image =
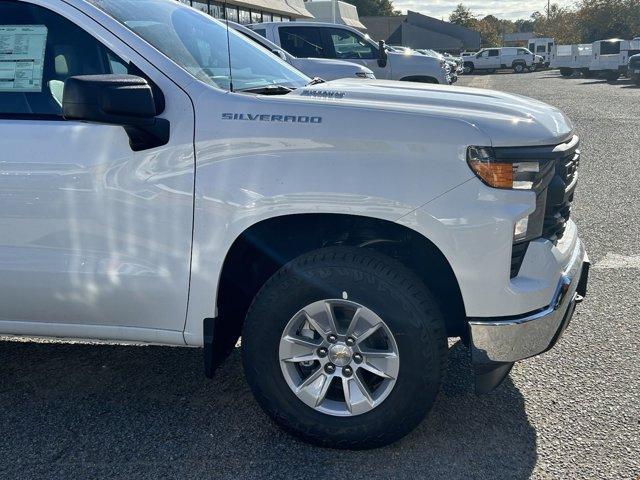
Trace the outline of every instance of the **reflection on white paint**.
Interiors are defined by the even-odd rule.
[[[622,255],[608,252],[602,260],[594,265],[594,268],[599,269],[611,269],[640,268],[640,255]]]

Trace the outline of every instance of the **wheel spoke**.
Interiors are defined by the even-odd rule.
[[[337,334],[337,329],[333,311],[329,302],[317,302],[305,308],[304,313],[306,319],[318,333],[324,338],[330,333]]]
[[[377,331],[382,325],[383,324],[378,323],[365,331],[356,337],[356,344],[359,344],[363,342],[369,337]]]
[[[343,390],[346,404],[350,413],[356,415],[367,411],[373,408],[373,401],[367,388],[360,380],[357,376],[347,379],[343,377]]]
[[[352,378],[343,378],[342,380],[344,396],[346,405],[350,413],[356,415],[367,411],[373,408],[373,400],[367,388],[355,374]]]
[[[360,343],[364,341],[378,330],[383,325],[378,317],[373,318],[369,315],[367,310],[361,307],[356,310],[348,328],[347,335],[352,336],[356,339],[356,343]]]
[[[315,360],[319,359],[316,351],[319,345],[307,339],[290,335],[286,335],[281,340],[279,350],[279,358],[283,361],[296,363],[306,361]]]
[[[325,374],[322,368],[319,368],[300,384],[296,391],[296,393],[301,400],[310,406],[317,407],[323,402],[331,382],[332,377]]]
[[[375,355],[366,354],[365,362],[360,365],[360,367],[380,377],[387,379],[393,379],[397,378],[399,367],[399,361],[397,355],[391,353],[377,354]]]

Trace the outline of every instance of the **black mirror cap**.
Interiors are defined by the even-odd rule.
[[[144,78],[132,75],[82,75],[68,78],[65,82],[63,98],[63,114],[65,119],[124,126],[149,126],[154,124],[157,113],[152,88]]]
[[[379,51],[378,65],[381,69],[382,68],[386,67],[388,58],[388,54],[385,46],[385,42],[381,39],[378,43]]]

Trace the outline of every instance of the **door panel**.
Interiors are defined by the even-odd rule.
[[[0,316],[3,332],[12,333],[11,322],[20,322],[20,333],[29,333],[24,324],[32,322],[34,332],[41,332],[40,323],[104,326],[123,326],[182,331],[186,312],[192,229],[194,171],[193,138],[193,108],[186,94],[117,39],[88,19],[82,28],[41,7],[28,6],[35,11],[9,19],[9,10],[2,11],[10,2],[0,1],[0,21],[25,22],[47,25],[48,34],[42,90],[32,98],[23,98],[23,102],[4,102],[0,91],[2,144],[0,151]],[[60,89],[48,88],[52,81],[63,83],[70,75],[111,73],[124,67],[145,76],[157,86],[164,96],[165,108],[161,115],[171,122],[171,138],[166,146],[133,153],[124,128],[67,121],[61,118],[59,102]],[[90,43],[96,59],[84,62],[86,45],[78,45],[77,38]],[[59,13],[73,13],[73,8],[62,5],[55,7]],[[70,35],[73,29],[88,30],[91,35]],[[136,68],[115,60],[120,57],[131,59]],[[107,39],[111,50],[106,49],[95,37]],[[21,98],[20,92],[13,92],[13,98]]]

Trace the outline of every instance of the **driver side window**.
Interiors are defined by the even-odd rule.
[[[55,13],[42,7],[25,3],[0,0],[0,43],[3,47],[2,56],[3,61],[0,78],[0,115],[11,115],[49,117],[61,117],[64,86],[66,79],[72,76],[97,74],[128,73],[129,67],[119,58],[86,32],[71,22]]]
[[[336,54],[336,58],[341,59],[373,59],[377,58],[377,51],[372,45],[359,36],[352,32],[344,29],[332,28],[329,32],[332,44]]]
[[[322,58],[326,56],[325,54],[319,29],[311,27],[279,27],[280,45],[292,55],[299,58]]]

